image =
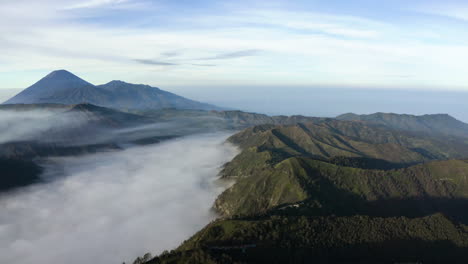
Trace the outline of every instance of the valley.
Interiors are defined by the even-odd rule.
[[[376,262],[467,261],[468,233],[468,160],[468,125],[448,115],[443,114],[418,116],[381,113],[369,115],[344,114],[337,117],[276,116],[223,109],[189,101],[155,88],[115,81],[103,86],[95,86],[66,71],[55,71],[0,107],[0,127],[3,132],[0,141],[0,207],[4,214],[0,218],[1,248],[0,261],[8,263],[14,259],[24,263],[59,263],[74,255],[72,263],[115,263],[137,259],[132,263],[272,263],[349,262],[372,263]],[[119,90],[120,98],[114,98],[109,93]],[[77,246],[74,241],[86,241]]]
[[[333,1],[319,0],[236,0],[169,1],[165,0],[4,0],[0,7],[0,264],[415,264],[468,264],[468,1],[452,0],[382,1],[360,0]]]

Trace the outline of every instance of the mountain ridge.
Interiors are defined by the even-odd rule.
[[[447,114],[434,114],[418,115],[402,114],[378,112],[372,114],[364,115],[360,115],[352,113],[348,113],[337,116],[336,119],[340,120],[364,122],[368,124],[379,125],[385,126],[392,129],[429,134],[435,134],[452,136],[468,138],[468,124],[465,123]]]
[[[3,103],[4,104],[36,104],[47,103],[64,104],[68,105],[72,104],[89,103],[104,107],[122,109],[161,109],[166,108],[189,109],[212,110],[220,110],[221,108],[216,106],[188,99],[184,97],[148,85],[140,84],[133,84],[122,81],[115,80],[101,85],[94,85],[84,80],[70,72],[65,70],[58,70],[50,73],[29,87]]]
[[[464,209],[468,204],[468,155],[466,142],[458,140],[452,152],[448,136],[438,140],[419,134],[418,139],[411,133],[390,129],[384,126],[372,126],[365,122],[332,120],[324,120],[314,123],[290,125],[261,125],[245,129],[226,140],[238,146],[241,151],[235,158],[226,164],[220,174],[221,178],[234,183],[216,198],[213,208],[222,215],[175,249],[142,263],[348,263],[442,263],[451,262],[462,263],[468,261],[468,215]],[[405,163],[414,160],[416,164],[395,167],[389,166],[388,161]],[[401,146],[403,152],[393,153],[394,148],[388,148],[386,143]],[[427,158],[401,155],[406,151],[414,151]],[[382,163],[382,158],[386,168],[374,168],[372,163]]]

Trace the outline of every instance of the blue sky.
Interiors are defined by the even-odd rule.
[[[245,86],[336,87],[393,89],[468,90],[468,33],[468,4],[463,1],[405,1],[401,0],[383,1],[359,0],[323,1],[207,1],[91,0],[18,0],[12,1],[0,0],[0,89],[27,87],[52,70],[65,68],[93,83],[99,84],[118,79],[184,91],[194,86],[203,94],[203,87]]]

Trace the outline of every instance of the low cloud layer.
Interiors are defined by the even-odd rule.
[[[2,103],[6,101],[18,93],[21,92],[21,89],[0,89],[0,103]]]
[[[60,113],[64,110],[58,111],[43,110],[25,111],[0,110],[0,144],[15,141],[46,139],[42,135],[52,129],[71,129],[78,128],[90,120],[73,113]]]
[[[0,144],[16,142],[31,141],[43,144],[53,144],[63,146],[71,146],[116,143],[126,145],[136,141],[158,137],[174,137],[220,131],[224,124],[225,120],[217,117],[209,116],[192,117],[188,118],[176,117],[166,121],[158,121],[143,123],[129,127],[129,121],[118,122],[117,127],[109,126],[106,116],[102,116],[98,113],[92,114],[84,112],[74,111],[70,111],[66,108],[56,108],[58,109],[40,110],[0,110]]]
[[[138,256],[148,252],[156,254],[164,250],[174,248],[214,218],[210,208],[216,196],[222,191],[222,187],[214,185],[214,180],[221,166],[235,155],[236,151],[234,147],[222,143],[228,135],[213,134],[174,140],[156,145],[133,148],[122,151],[96,154],[82,157],[56,159],[47,170],[46,174],[53,174],[58,168],[65,173],[65,177],[47,184],[33,186],[14,193],[0,196],[0,263],[40,264],[45,263],[115,263],[130,262]]]

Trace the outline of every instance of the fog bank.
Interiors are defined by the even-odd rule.
[[[63,111],[41,110],[22,111],[6,110],[0,110],[0,144],[13,141],[22,141],[43,139],[46,133],[54,129],[64,129],[62,128],[72,129],[77,128],[88,122],[88,120],[76,114],[70,113],[63,113]]]
[[[173,140],[152,146],[138,147],[116,152],[102,153],[81,157],[55,159],[54,163],[59,165],[66,176],[51,183],[29,187],[12,194],[0,196],[0,263],[36,264],[49,263],[121,263],[125,261],[129,264],[138,256],[148,252],[155,254],[167,249],[172,249],[188,238],[215,217],[209,210],[217,195],[222,191],[221,187],[214,185],[213,181],[223,164],[233,158],[237,151],[234,147],[223,143],[227,134],[212,134]],[[58,169],[54,166],[47,169],[46,173],[51,174]]]

